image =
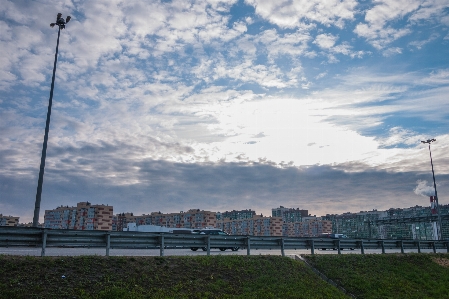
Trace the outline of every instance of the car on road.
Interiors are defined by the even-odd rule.
[[[220,229],[202,229],[198,231],[199,234],[206,235],[219,235],[228,236],[228,234]],[[210,249],[218,249],[221,251],[225,251],[226,249],[230,249],[233,251],[238,251],[239,249],[239,247],[210,247]],[[190,249],[193,251],[197,251],[199,248],[200,247],[191,247]],[[201,247],[201,248],[203,251],[207,251],[207,247]]]
[[[322,238],[340,239],[346,239],[348,238],[347,235],[343,234],[339,234],[323,233],[325,234],[321,234],[317,237]],[[326,250],[326,248],[321,248],[321,250]],[[337,250],[337,248],[332,248],[333,250]],[[354,248],[349,248],[350,250],[354,250]],[[340,250],[343,250],[343,248],[340,248]]]
[[[346,235],[342,234],[334,234],[328,233],[324,233],[317,236],[320,238],[329,238],[336,239],[345,238],[349,238]]]

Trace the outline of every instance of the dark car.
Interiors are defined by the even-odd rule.
[[[322,238],[329,238],[336,239],[345,238],[349,238],[345,235],[343,234],[339,234],[323,233],[325,234],[321,234],[317,237]]]
[[[199,230],[199,234],[210,235],[222,235],[227,236],[228,234],[220,229],[201,229],[203,230]],[[238,251],[239,249],[239,247],[210,247],[210,249],[218,248],[220,251],[225,251],[226,249],[230,249],[233,251]],[[192,252],[193,251],[196,251],[200,248],[196,247],[191,247]],[[203,251],[207,251],[207,247],[203,247],[201,248]]]
[[[340,239],[344,239],[349,238],[344,234],[337,234],[323,233],[325,234],[321,234],[317,237],[322,238]],[[326,250],[326,248],[321,248],[321,250]],[[354,250],[354,248],[349,248],[350,250]],[[333,250],[337,250],[337,248],[333,248]],[[343,248],[340,248],[340,250],[343,250]]]

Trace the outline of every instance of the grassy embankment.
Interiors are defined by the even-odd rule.
[[[323,255],[307,256],[308,262],[338,285],[343,286],[346,290],[357,298],[449,298],[449,254],[386,254],[382,255]]]
[[[0,298],[351,298],[337,288],[319,278],[316,274],[301,261],[275,256],[210,256],[182,257],[112,257],[92,256],[70,257],[29,257],[0,255]],[[306,255],[306,259],[324,274],[358,298],[449,298],[449,254],[357,255]]]
[[[274,256],[217,256],[177,257],[108,257],[94,256],[72,257],[36,257],[0,256],[0,296],[4,298],[150,298],[276,298],[298,298],[298,294],[304,294],[304,298],[344,298],[340,291],[319,279],[302,263],[291,259]]]

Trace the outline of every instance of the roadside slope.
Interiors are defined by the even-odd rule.
[[[358,298],[449,298],[449,254],[373,254],[367,255],[348,254],[344,255],[301,255],[312,266],[334,282]]]
[[[0,260],[0,298],[201,298],[349,298],[337,288],[325,282],[302,262],[277,256],[207,256],[185,257],[112,257],[92,256],[70,257],[49,257],[13,256],[1,255]]]

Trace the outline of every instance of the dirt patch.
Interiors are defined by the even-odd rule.
[[[432,258],[433,261],[438,264],[444,267],[449,267],[449,259],[445,258],[438,258],[434,257],[436,258]]]

